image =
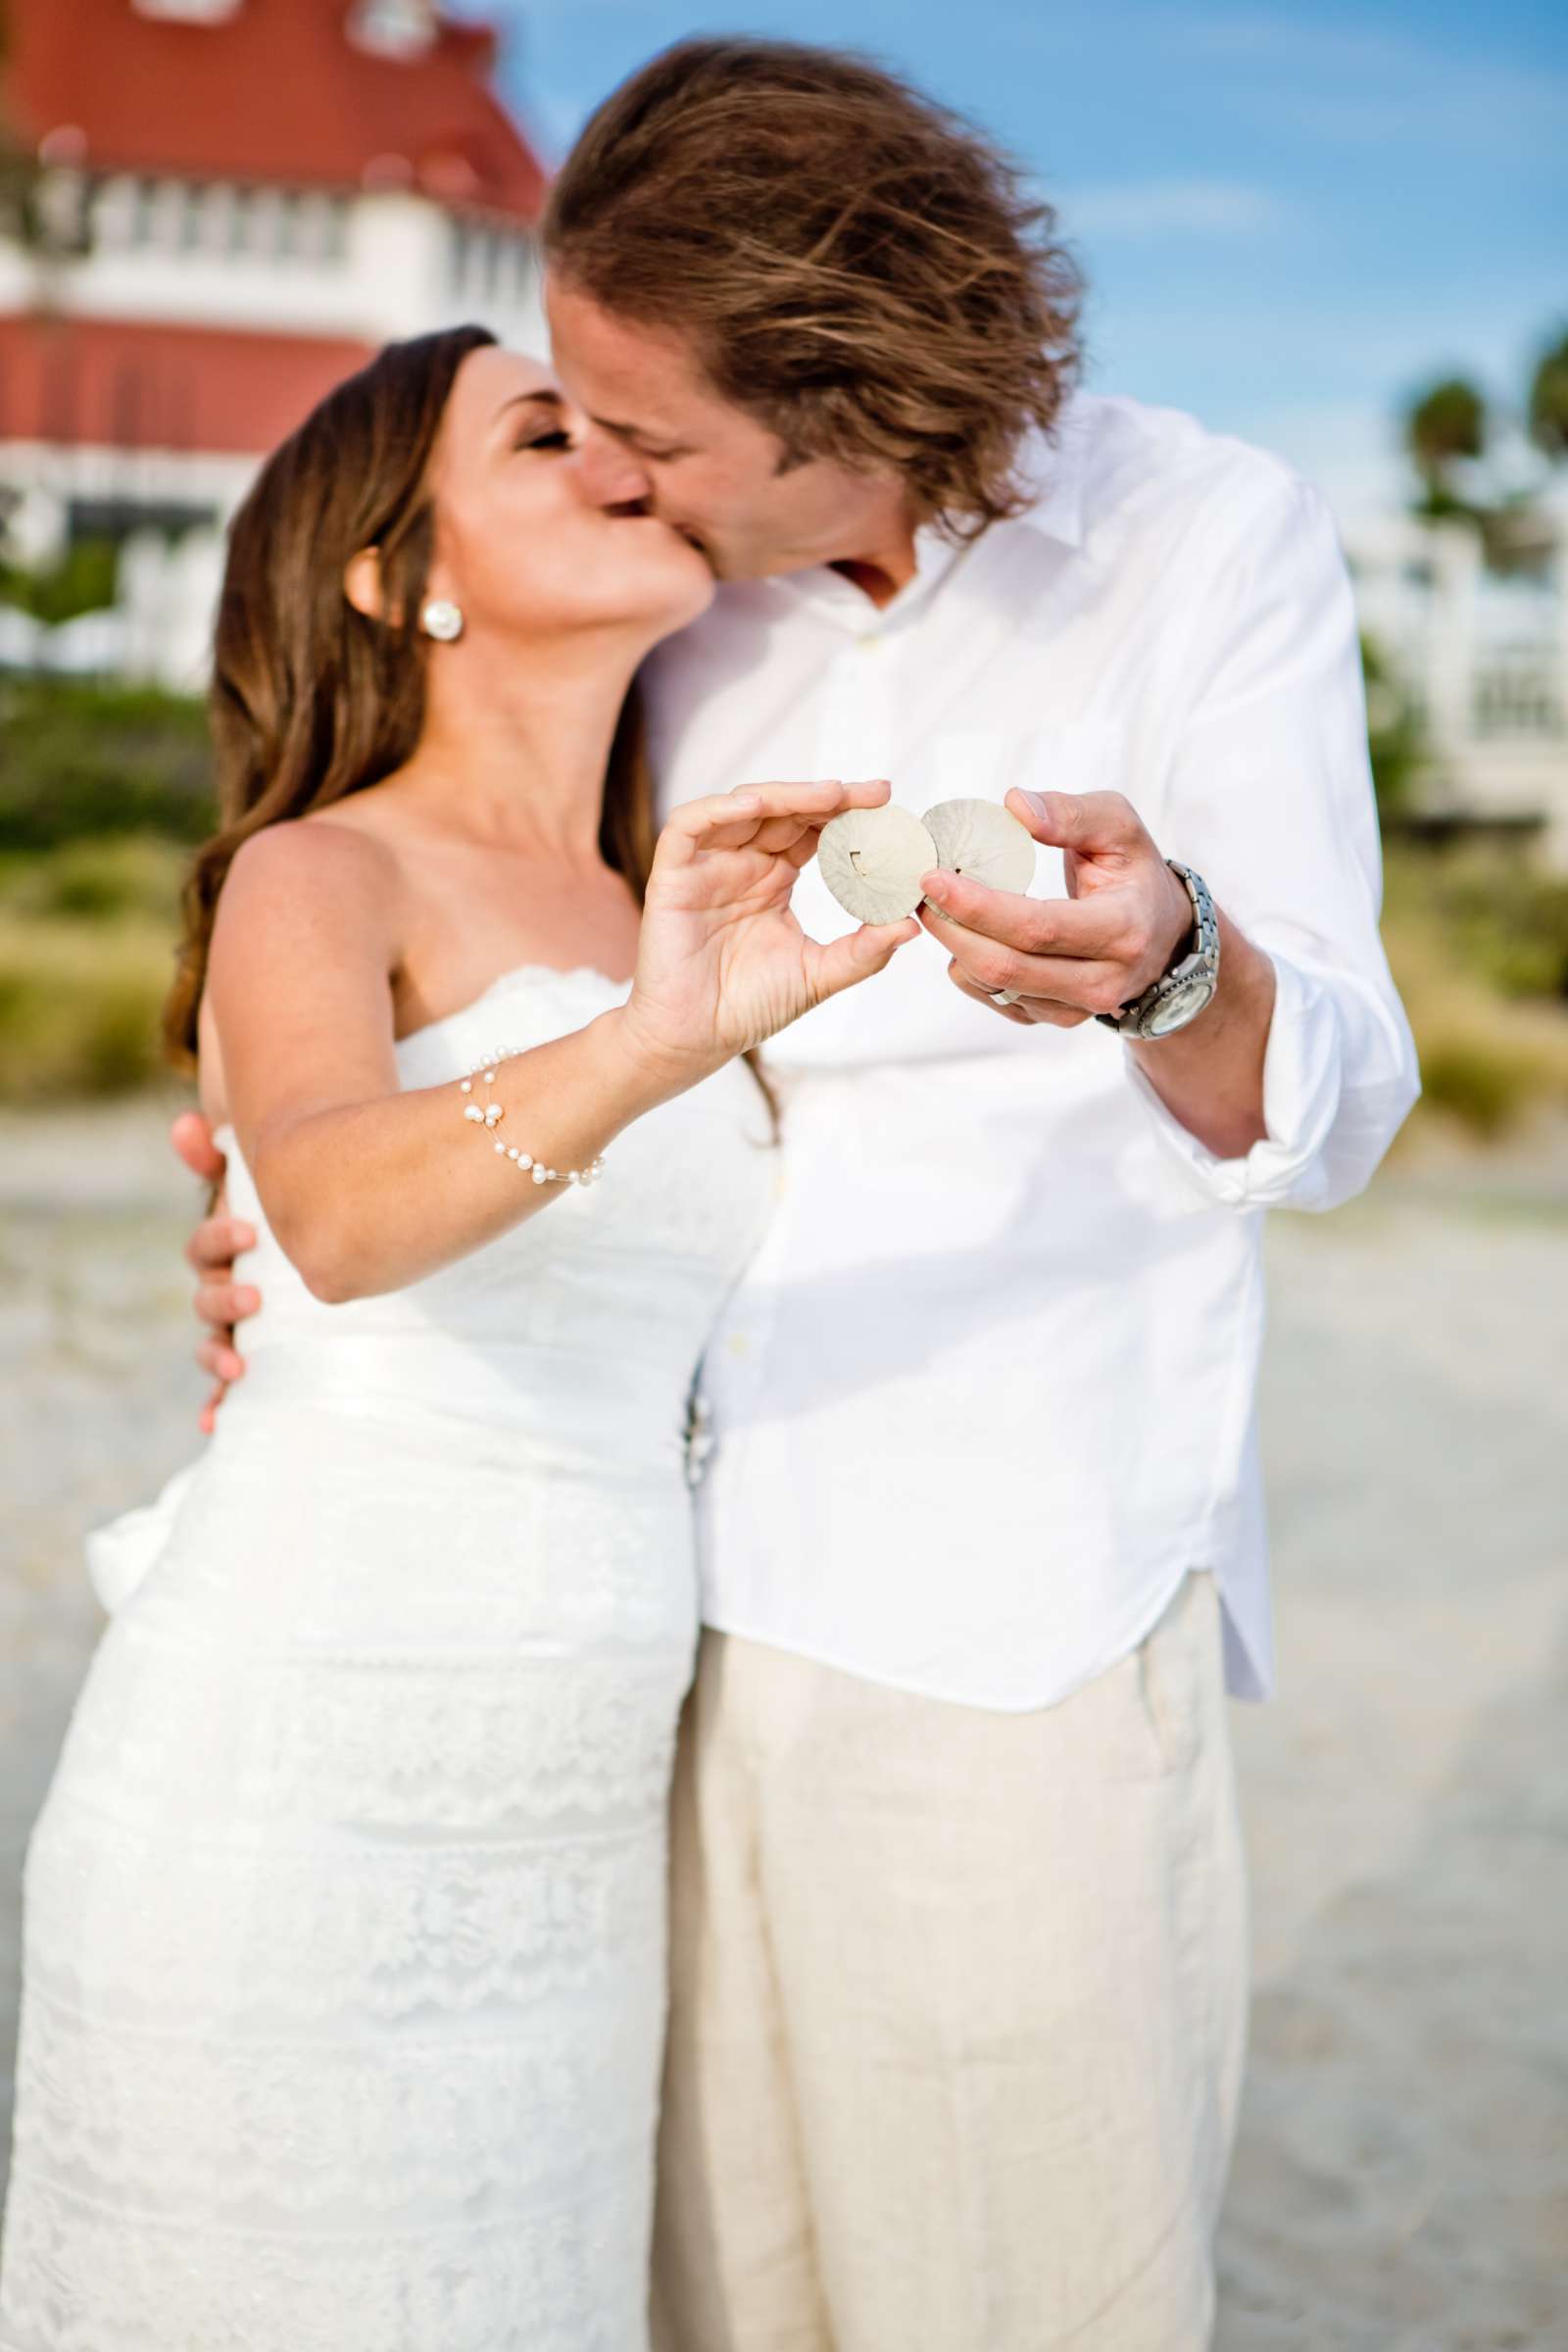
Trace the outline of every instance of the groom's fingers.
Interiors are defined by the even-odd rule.
[[[921,923],[952,955],[959,968],[987,995],[1005,990],[1029,999],[1050,1000],[1090,1012],[1116,1009],[1128,997],[1124,967],[1105,959],[1023,955],[986,936],[932,918],[922,909]]]
[[[921,877],[926,909],[937,921],[932,934],[956,953],[957,925],[966,933],[984,936],[1019,954],[1092,959],[1111,958],[1134,945],[1127,935],[1138,914],[1138,903],[1132,892],[1110,888],[1082,899],[1040,899],[994,889],[943,868]]]
[[[999,1017],[1023,1026],[1052,1025],[1069,1029],[1081,1025],[1091,1016],[1085,1011],[1054,1000],[1023,998],[1015,1004],[998,1004],[992,993],[978,985],[955,962],[948,966],[949,977],[961,992]]]
[[[210,1279],[199,1283],[195,1294],[194,1308],[198,1320],[222,1333],[230,1333],[238,1323],[258,1312],[261,1305],[261,1296],[254,1286]],[[222,1377],[233,1378],[234,1374],[225,1372]]]
[[[949,962],[948,976],[960,992],[975,1002],[984,1004],[999,1017],[1010,1021],[1016,1025],[1033,1025],[1030,1015],[1017,1004],[999,1004],[992,994],[984,990],[971,980],[956,962]]]
[[[201,1344],[194,1352],[194,1359],[200,1367],[225,1388],[243,1378],[245,1370],[244,1359],[221,1340],[216,1338]]]
[[[255,1249],[257,1241],[256,1229],[245,1221],[220,1213],[205,1219],[192,1233],[185,1246],[184,1253],[188,1263],[204,1278],[215,1275],[227,1276],[237,1256]]]
[[[1038,842],[1088,856],[1096,853],[1128,854],[1152,845],[1143,822],[1130,802],[1121,793],[1100,792],[1078,795],[1055,792],[1033,793],[1014,788],[1006,797],[1006,804]]]
[[[192,1110],[179,1114],[173,1121],[170,1130],[170,1141],[177,1155],[194,1174],[211,1183],[221,1182],[226,1168],[226,1156],[214,1145],[210,1123],[202,1113]]]

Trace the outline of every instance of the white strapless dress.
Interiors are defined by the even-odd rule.
[[[763,1225],[774,1183],[764,1102],[738,1064],[623,1134],[599,1188],[569,1194],[493,1247],[400,1294],[330,1308],[313,1299],[271,1239],[231,1146],[232,1203],[262,1237],[245,1269],[266,1301],[245,1335],[249,1366],[198,1466],[101,1554],[121,1599],[89,1672],[28,1856],[18,2119],[0,2301],[4,2352],[637,2352],[642,2345],[663,1999],[665,1803],[675,1719],[694,1660],[697,1604],[684,1438],[687,1398],[706,1338]],[[422,1087],[581,1025],[626,993],[601,974],[524,968],[397,1049],[403,1083]],[[484,1148],[453,1107],[452,1152]]]

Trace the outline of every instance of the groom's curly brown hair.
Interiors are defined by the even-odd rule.
[[[787,464],[825,456],[860,471],[895,469],[906,480],[920,515],[967,538],[1029,502],[1018,461],[1028,431],[1051,428],[1078,369],[1079,270],[1055,236],[1054,213],[1026,187],[1019,170],[972,126],[875,63],[838,51],[744,38],[692,38],[663,51],[620,85],[590,119],[555,184],[545,225],[546,259],[559,277],[625,318],[674,331],[690,342],[712,387],[763,422],[785,445]]]

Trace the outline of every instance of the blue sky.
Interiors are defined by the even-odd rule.
[[[1402,395],[1439,368],[1472,371],[1501,400],[1515,400],[1545,331],[1568,322],[1568,13],[1558,0],[1453,0],[1232,4],[1221,0],[794,0],[786,7],[679,5],[679,0],[460,0],[506,29],[505,84],[547,154],[559,156],[597,98],[655,48],[693,30],[750,30],[859,46],[892,61],[998,134],[1036,173],[1090,273],[1091,382],[1194,410],[1209,422],[1283,450],[1351,512],[1395,496],[1401,479],[1392,420]]]

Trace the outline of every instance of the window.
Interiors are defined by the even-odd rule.
[[[350,21],[351,36],[368,50],[392,57],[417,57],[433,45],[437,31],[431,0],[361,0]]]
[[[241,0],[131,0],[137,13],[151,19],[198,24],[221,22],[236,13]]]
[[[256,191],[248,186],[240,185],[233,189],[228,213],[226,246],[231,254],[243,254],[253,249],[255,233],[254,216]]]
[[[178,222],[177,243],[179,251],[188,253],[198,250],[203,242],[203,235],[206,190],[201,183],[184,183]]]
[[[1483,737],[1517,735],[1556,736],[1563,731],[1564,714],[1555,666],[1550,648],[1516,644],[1491,648],[1478,667],[1473,682],[1472,716],[1477,734]]]

